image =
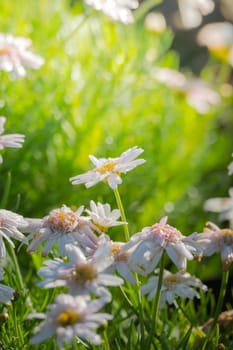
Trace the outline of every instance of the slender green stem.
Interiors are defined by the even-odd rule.
[[[78,350],[78,347],[77,340],[75,337],[73,341],[72,348],[74,350]]]
[[[15,328],[16,335],[19,340],[19,344],[20,348],[22,347],[24,343],[24,339],[21,327],[20,326],[20,322],[19,324],[18,319],[16,311],[16,307],[17,306],[13,305],[13,316],[14,320]]]
[[[26,290],[24,283],[21,272],[18,262],[18,260],[16,256],[14,248],[9,244],[8,245],[9,249],[9,253],[11,257],[12,261],[14,265],[16,275],[20,289],[24,294]]]
[[[160,267],[158,279],[157,289],[155,297],[153,301],[152,310],[152,314],[151,327],[147,343],[146,348],[147,349],[151,349],[151,346],[156,325],[158,312],[162,285],[163,279],[164,265],[165,261],[164,257],[164,253],[163,252],[160,262]]]
[[[210,328],[208,333],[207,334],[205,341],[202,347],[202,350],[205,350],[206,346],[210,340],[213,335],[218,319],[218,317],[222,309],[224,299],[226,291],[228,281],[229,277],[229,271],[223,271],[222,277],[220,290],[216,307],[214,316],[213,321]]]
[[[117,204],[121,214],[121,217],[124,222],[127,222],[124,209],[119,192],[117,188],[113,190],[115,191],[114,192]],[[128,225],[127,223],[123,225],[125,237],[125,241],[128,241],[130,238],[128,227]]]
[[[107,334],[106,329],[104,332],[104,349],[106,350],[110,350],[110,347]]]

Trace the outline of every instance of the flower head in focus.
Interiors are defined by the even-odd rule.
[[[50,260],[45,263],[46,267],[41,268],[38,274],[46,279],[38,284],[41,287],[48,288],[52,288],[60,286],[66,287],[71,295],[88,295],[92,293],[100,296],[104,288],[103,286],[116,286],[123,283],[122,279],[113,275],[111,272],[107,273],[106,270],[112,263],[113,259],[110,254],[111,249],[103,245],[99,247],[91,257],[86,258],[82,251],[77,247],[70,244],[66,246],[68,262],[64,262],[60,259]]]
[[[23,230],[27,225],[27,223],[25,219],[20,215],[10,211],[4,209],[0,209],[0,258],[4,258],[6,255],[6,250],[3,238],[4,239],[13,247],[14,247],[14,243],[12,242],[11,238],[21,241],[25,238],[24,235],[18,230]]]
[[[220,60],[224,62],[228,62],[229,64],[233,66],[233,24],[229,22],[217,22],[215,23],[211,23],[204,26],[198,33],[197,40],[200,46],[206,46],[211,54]]]
[[[85,0],[86,3],[91,6],[97,10],[101,11],[106,15],[112,19],[114,21],[119,21],[123,23],[124,24],[128,24],[133,22],[134,20],[132,10],[136,9],[137,8],[139,4],[138,0]]]
[[[8,304],[13,298],[14,296],[15,290],[14,290],[10,287],[0,283],[0,303]],[[4,272],[2,268],[0,266],[0,280],[4,279],[3,278]]]
[[[194,237],[197,242],[202,245],[203,249],[203,256],[210,256],[216,253],[220,253],[224,271],[228,271],[233,261],[233,229],[227,228],[222,229],[218,227],[218,226],[211,222],[207,222],[205,227],[203,233],[197,234]]]
[[[121,174],[125,174],[139,165],[145,163],[145,159],[136,159],[144,150],[135,146],[122,153],[119,157],[115,158],[102,158],[98,159],[92,155],[89,156],[90,160],[91,160],[95,167],[93,170],[87,172],[87,173],[70,178],[70,180],[73,185],[80,184],[84,183],[87,188],[93,186],[99,182],[107,182],[112,189],[116,189],[118,185],[122,183]]]
[[[66,252],[65,247],[66,244],[78,244],[79,236],[82,235],[93,236],[92,232],[95,228],[93,224],[89,222],[89,221],[85,216],[81,216],[84,209],[83,205],[76,211],[74,211],[70,208],[64,205],[61,208],[53,210],[47,216],[42,219],[27,219],[28,225],[25,230],[27,232],[31,232],[31,234],[27,237],[27,241],[32,240],[28,248],[28,252],[33,252],[39,247],[41,243],[46,242],[42,251],[42,255],[47,255],[51,250],[53,245],[56,244],[58,245],[58,250],[61,256],[65,256]]]
[[[195,242],[192,238],[184,236],[174,227],[167,224],[167,217],[164,217],[157,223],[150,227],[146,227],[140,232],[132,236],[129,242],[126,243],[122,251],[126,251],[128,249],[133,249],[129,259],[129,263],[132,270],[146,276],[154,270],[162,256],[163,252],[165,251],[176,266],[182,272],[186,271],[187,260],[192,260],[196,256],[201,256],[201,246]]]
[[[233,188],[229,188],[229,197],[212,198],[207,200],[204,204],[204,210],[214,212],[218,213],[222,213],[220,215],[220,220],[222,221],[226,220],[230,222],[230,227],[233,228]]]
[[[4,149],[5,147],[12,148],[21,148],[24,141],[25,136],[22,134],[13,134],[1,135],[4,131],[4,125],[6,121],[6,118],[2,116],[0,118],[0,150]],[[0,157],[0,162],[1,164],[3,160],[1,154]]]
[[[210,110],[211,106],[217,106],[221,101],[220,95],[215,91],[207,85],[207,83],[200,79],[195,78],[187,79],[184,74],[176,70],[168,68],[156,68],[153,73],[153,77],[159,82],[165,85],[169,88],[182,95],[186,98],[187,103],[193,107],[198,113],[203,114],[207,113]]]
[[[198,278],[192,276],[188,273],[181,274],[180,272],[174,274],[164,269],[163,275],[163,279],[161,291],[160,303],[160,307],[164,307],[166,302],[170,304],[174,303],[176,296],[183,298],[193,299],[195,297],[200,299],[200,296],[196,289],[198,289],[205,291],[207,290],[207,286],[202,283]],[[157,291],[158,283],[158,275],[149,278],[147,283],[141,287],[141,291],[142,295],[148,294],[148,300],[152,300],[155,295]]]
[[[97,205],[94,201],[90,201],[90,208],[91,210],[86,209],[86,210],[95,226],[96,226],[103,232],[107,232],[110,227],[111,227],[122,225],[127,223],[125,222],[117,221],[121,215],[119,209],[117,209],[111,210],[111,206],[107,203],[106,204],[102,204],[98,202]]]
[[[60,294],[56,299],[54,304],[48,306],[49,310],[48,314],[42,313],[35,313],[30,315],[30,318],[38,318],[43,320],[40,325],[36,327],[35,332],[37,334],[32,337],[31,344],[44,343],[45,340],[51,337],[55,336],[56,342],[59,350],[63,350],[64,349],[63,345],[66,343],[71,345],[76,337],[94,344],[101,344],[101,338],[96,332],[97,328],[107,323],[107,321],[113,319],[110,314],[97,312],[103,307],[106,302],[107,301],[103,298],[92,300],[86,296],[73,296],[65,294]]]
[[[0,70],[3,70],[7,72],[13,72],[16,77],[20,78],[26,76],[26,71],[24,67],[29,67],[35,69],[39,69],[44,62],[44,60],[39,56],[27,50],[31,45],[31,40],[27,38],[19,37],[14,37],[13,35],[0,33]]]

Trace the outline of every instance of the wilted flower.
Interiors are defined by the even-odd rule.
[[[221,213],[220,216],[220,220],[228,220],[230,224],[230,227],[233,228],[233,188],[230,188],[229,193],[230,197],[214,198],[208,199],[204,204],[204,208],[206,211],[217,212]]]
[[[73,185],[80,184],[84,183],[87,188],[93,186],[99,182],[103,181],[108,183],[108,184],[112,189],[116,189],[118,185],[122,183],[121,173],[126,173],[128,172],[137,166],[144,163],[146,161],[143,159],[139,159],[135,160],[144,150],[135,146],[122,153],[120,157],[114,158],[102,158],[98,159],[92,155],[89,156],[90,159],[95,166],[93,170],[87,172],[87,173],[70,178]]]
[[[82,251],[78,247],[71,245],[66,245],[67,255],[70,261],[64,262],[59,259],[50,260],[45,263],[47,267],[42,267],[38,274],[46,279],[38,284],[40,287],[51,288],[62,286],[68,288],[70,294],[75,295],[83,295],[92,293],[96,295],[100,295],[103,288],[103,286],[115,286],[123,283],[122,279],[113,275],[112,273],[107,273],[106,270],[112,263],[113,259],[110,254],[111,249],[105,245],[100,246],[90,258],[86,258]]]
[[[28,49],[31,45],[31,40],[27,38],[19,37],[14,37],[13,35],[0,33],[0,69],[9,72],[13,72],[16,77],[25,77],[26,73],[24,66],[29,67],[34,69],[38,69],[45,61],[39,56],[32,53]]]
[[[200,79],[195,78],[187,79],[184,74],[176,70],[168,68],[156,68],[152,74],[155,79],[159,82],[164,84],[168,87],[181,94],[185,96],[187,103],[193,107],[198,113],[203,114],[207,113],[211,107],[220,103],[221,99],[219,94],[208,86],[205,82]]]
[[[42,251],[43,255],[47,255],[55,243],[58,245],[58,249],[61,256],[65,256],[66,252],[65,248],[65,244],[77,244],[80,237],[79,236],[83,234],[89,236],[87,235],[92,235],[92,230],[95,229],[94,225],[89,222],[87,218],[81,215],[84,209],[83,205],[76,211],[71,210],[68,206],[63,205],[61,208],[53,210],[47,216],[42,219],[27,219],[28,225],[26,228],[26,232],[33,232],[27,237],[27,241],[32,240],[28,248],[28,252],[32,252],[36,250],[42,242],[46,242]]]
[[[203,233],[197,234],[193,238],[200,244],[201,244],[204,250],[203,252],[203,256],[210,256],[216,253],[220,253],[224,271],[228,271],[233,260],[233,229],[226,228],[221,230],[218,226],[211,222],[208,222],[205,227]]]
[[[98,311],[102,308],[106,301],[104,298],[92,300],[85,296],[78,296],[74,297],[70,295],[60,294],[56,299],[54,304],[48,306],[49,310],[48,314],[42,313],[35,313],[30,315],[30,318],[35,318],[44,319],[40,325],[35,330],[36,335],[31,340],[31,344],[44,343],[45,340],[55,336],[58,348],[60,350],[64,349],[63,344],[72,344],[76,337],[94,344],[101,344],[101,337],[96,333],[96,329],[102,325],[107,323],[107,321],[112,319],[112,315],[105,313],[99,313]]]
[[[4,258],[6,256],[6,252],[5,245],[3,239],[4,239],[13,247],[14,247],[14,243],[12,242],[11,238],[21,241],[24,239],[24,235],[19,231],[19,229],[23,229],[26,227],[27,223],[23,217],[22,216],[12,212],[4,209],[0,209],[0,258]]]
[[[202,17],[207,15],[211,13],[214,9],[215,8],[215,4],[213,0],[178,0],[178,3],[180,15],[182,23],[182,25],[185,29],[189,29],[194,28],[200,25],[202,21]]]
[[[195,297],[200,298],[199,294],[196,290],[196,288],[205,291],[207,290],[207,286],[202,283],[199,279],[193,276],[186,272],[187,273],[182,274],[178,272],[174,274],[164,269],[163,275],[163,279],[161,291],[160,303],[160,307],[165,306],[165,303],[171,304],[175,302],[176,296],[183,298],[193,299]],[[147,283],[141,287],[141,291],[142,295],[148,294],[148,300],[152,300],[155,295],[157,291],[158,286],[158,282],[159,276],[153,276],[149,278]]]
[[[0,150],[1,150],[6,147],[11,148],[21,148],[24,141],[25,136],[22,134],[8,134],[6,135],[0,135]],[[0,134],[2,134],[4,131],[4,125],[6,121],[6,118],[2,116],[0,118]],[[0,162],[1,164],[3,160],[1,154],[0,157]]]
[[[119,21],[125,24],[128,24],[134,21],[132,10],[136,9],[137,8],[139,4],[138,0],[85,0],[86,3],[96,9],[101,11],[110,18],[115,21]]]
[[[133,250],[129,258],[129,262],[131,269],[143,275],[147,275],[153,271],[161,258],[164,251],[166,251],[169,257],[181,272],[185,272],[186,268],[187,260],[192,260],[196,254],[198,257],[201,253],[201,247],[192,238],[183,236],[176,228],[167,224],[167,217],[164,217],[157,223],[150,227],[146,227],[140,232],[132,236],[129,242],[125,244],[125,247],[121,250],[124,251],[131,248]]]
[[[13,298],[15,291],[11,288],[10,287],[0,283],[0,303],[8,304]],[[4,272],[2,268],[0,266],[0,280],[4,279],[3,278]]]
[[[86,209],[86,211],[89,215],[93,223],[103,232],[107,232],[110,227],[126,224],[126,222],[117,221],[121,215],[120,210],[118,209],[111,210],[111,206],[107,203],[106,204],[102,204],[98,202],[97,205],[94,201],[90,201],[90,208],[91,210]]]
[[[198,43],[202,46],[206,46],[210,52],[216,57],[221,60],[227,62],[233,66],[233,24],[229,22],[218,22],[216,23],[211,23],[204,26],[199,32],[197,38]]]

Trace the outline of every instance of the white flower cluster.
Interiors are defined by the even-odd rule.
[[[66,292],[57,296],[53,304],[48,305],[48,313],[33,313],[28,317],[42,319],[31,340],[32,344],[41,343],[54,336],[60,350],[64,349],[64,344],[71,344],[78,339],[95,344],[101,344],[101,338],[97,333],[98,328],[112,319],[113,315],[99,312],[113,298],[108,287],[119,286],[125,282],[136,285],[135,272],[149,279],[140,289],[142,296],[146,294],[151,301],[157,293],[159,282],[159,271],[157,267],[163,255],[167,254],[178,270],[175,274],[167,270],[163,270],[160,304],[161,308],[168,304],[176,303],[177,297],[192,299],[200,296],[199,291],[206,291],[207,287],[197,278],[187,273],[187,262],[196,258],[200,260],[203,256],[208,256],[220,252],[224,270],[228,271],[233,260],[233,232],[231,228],[221,229],[212,223],[208,223],[203,233],[193,233],[187,237],[178,230],[167,223],[168,217],[162,218],[159,222],[144,228],[139,232],[132,235],[128,242],[117,242],[110,239],[109,230],[113,227],[127,225],[126,221],[119,221],[122,214],[119,209],[111,209],[110,203],[96,203],[91,199],[89,209],[81,205],[76,211],[65,205],[51,211],[48,215],[41,219],[24,218],[19,215],[6,210],[0,210],[0,258],[7,256],[3,239],[13,246],[12,238],[19,240],[28,245],[27,251],[30,253],[42,248],[42,254],[46,256],[51,253],[54,258],[46,261],[37,273],[42,279],[37,285],[42,288],[52,288],[63,287]],[[96,167],[82,175],[77,176],[71,179],[73,184],[85,184],[87,188],[102,181],[115,191],[122,182],[121,175],[144,163],[145,159],[134,159],[144,151],[136,146],[124,152],[118,158],[102,158],[90,157]],[[14,292],[11,288],[0,284],[0,301],[6,303],[12,299]],[[231,201],[224,199],[225,208],[224,218],[231,220]],[[213,199],[206,203],[207,208],[218,206],[222,203],[221,199]],[[26,238],[22,233],[30,233]],[[4,277],[1,270],[0,278]]]

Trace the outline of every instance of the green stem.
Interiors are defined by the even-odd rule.
[[[222,277],[220,290],[218,299],[215,311],[214,318],[208,333],[207,334],[205,341],[202,347],[202,350],[205,350],[207,344],[210,340],[213,335],[218,319],[218,317],[222,309],[224,299],[226,291],[228,281],[229,277],[229,271],[223,271]]]
[[[147,344],[146,349],[151,349],[151,346],[156,325],[158,312],[162,285],[163,279],[164,265],[165,261],[164,257],[164,253],[163,252],[160,263],[160,268],[159,272],[157,289],[155,297],[153,301],[152,310],[152,314],[151,327],[149,335]]]
[[[104,332],[104,349],[106,350],[110,350],[110,347],[108,339],[106,329]]]
[[[145,0],[145,1],[141,3],[139,7],[134,12],[134,16],[136,20],[142,19],[148,12],[150,10],[154,7],[161,3],[163,1],[161,0]]]
[[[26,290],[26,289],[24,284],[22,276],[18,262],[18,260],[16,256],[14,248],[13,249],[12,245],[8,244],[9,252],[10,255],[13,263],[14,265],[16,276],[18,280],[18,285],[19,283],[20,291],[21,289],[24,295]]]
[[[119,192],[117,188],[113,190],[115,191],[114,192],[117,204],[120,211],[122,220],[125,222],[127,222],[124,209]],[[125,241],[129,241],[130,237],[128,228],[128,224],[127,223],[123,225],[125,237]]]

